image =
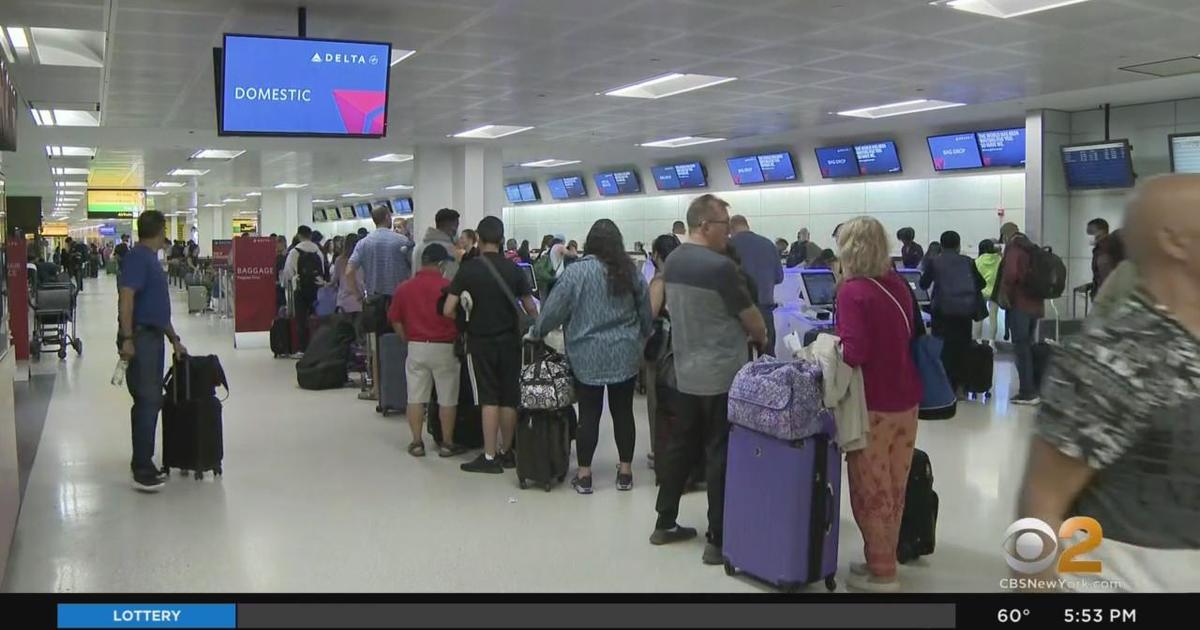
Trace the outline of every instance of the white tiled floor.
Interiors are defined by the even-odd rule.
[[[225,405],[225,477],[218,481],[173,477],[160,495],[138,494],[128,487],[129,394],[108,383],[114,366],[115,294],[112,279],[100,278],[80,296],[80,334],[86,345],[84,357],[60,361],[48,354],[37,370],[57,370],[58,379],[18,526],[5,591],[117,592],[362,591],[409,592],[494,591],[744,592],[765,590],[760,584],[700,564],[702,541],[656,549],[646,542],[654,521],[655,485],[645,463],[644,403],[640,398],[636,490],[621,494],[613,488],[616,458],[610,428],[603,430],[596,460],[597,493],[584,498],[563,487],[551,493],[518,490],[514,475],[488,476],[461,474],[457,465],[466,459],[413,458],[403,453],[410,434],[403,418],[375,415],[371,404],[355,400],[355,390],[308,392],[296,388],[292,361],[273,360],[266,350],[233,350],[231,322],[211,315],[184,316],[183,292],[175,291],[175,322],[191,352],[220,354],[234,390]],[[1012,366],[998,365],[996,397],[990,404],[964,403],[952,422],[921,422],[917,444],[931,454],[941,506],[936,554],[900,571],[906,591],[997,591],[1005,573],[1000,536],[1012,519],[1015,494],[1024,463],[1030,411],[1006,406]],[[845,578],[848,562],[861,560],[861,540],[843,496],[839,577]],[[703,528],[705,501],[702,493],[685,496],[679,522]]]

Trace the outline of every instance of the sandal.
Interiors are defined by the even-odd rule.
[[[456,444],[452,444],[448,445],[440,445],[438,455],[442,458],[446,458],[460,455],[467,452],[470,450],[463,446]]]
[[[424,446],[423,442],[414,442],[409,445],[407,449],[407,453],[415,457],[422,457],[426,456],[425,446]]]

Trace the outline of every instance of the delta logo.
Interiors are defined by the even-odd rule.
[[[380,62],[378,55],[363,55],[355,53],[331,53],[329,52],[322,54],[316,51],[309,60],[313,63],[333,63],[337,64],[376,65]]]

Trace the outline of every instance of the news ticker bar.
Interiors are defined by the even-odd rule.
[[[1078,625],[1116,627],[1167,627],[1172,608],[1171,604],[1148,606],[1143,597],[1086,598],[1018,595],[1013,597],[961,603],[951,602],[789,602],[767,595],[762,602],[550,602],[485,603],[444,599],[436,603],[189,603],[58,603],[56,608],[58,628],[387,628],[406,627],[571,628],[646,627],[669,628],[950,628],[1074,627]]]

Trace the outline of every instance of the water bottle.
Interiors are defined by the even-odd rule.
[[[126,381],[126,373],[128,366],[128,362],[124,359],[119,359],[111,379],[111,384],[114,386],[124,386]]]

